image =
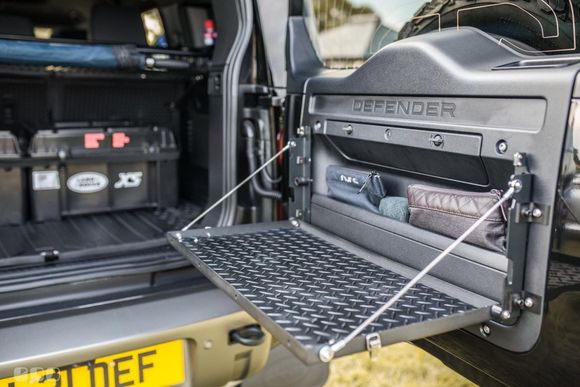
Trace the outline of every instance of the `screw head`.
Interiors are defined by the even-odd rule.
[[[509,320],[511,316],[511,312],[510,311],[506,309],[507,310],[503,310],[500,315],[501,319],[505,321],[505,320]]]
[[[300,226],[300,222],[296,219],[291,219],[290,222],[293,227],[298,227]]]
[[[482,335],[486,337],[490,335],[491,333],[491,328],[486,324],[482,324],[480,327],[480,331]]]
[[[348,135],[352,135],[352,134],[354,130],[352,126],[353,125],[347,124],[349,125],[345,125],[342,129],[344,133]]]
[[[392,133],[390,129],[386,129],[384,133],[384,136],[385,140],[389,141],[391,139]]]
[[[327,363],[331,361],[334,357],[334,353],[332,349],[329,345],[325,345],[320,349],[319,353],[319,357],[322,362]]]
[[[209,340],[205,340],[203,345],[204,349],[208,350],[212,348],[213,346],[213,341],[208,339]]]
[[[517,167],[521,167],[523,166],[524,156],[520,153],[518,152],[514,154],[513,163],[514,166]]]
[[[314,126],[314,131],[316,132],[320,132],[322,128],[322,125],[320,121],[316,121],[315,125]]]
[[[543,214],[542,210],[539,208],[534,208],[532,212],[532,217],[537,218],[541,218]]]
[[[530,297],[526,297],[524,301],[524,306],[527,308],[531,308],[533,307],[535,303],[533,299]]]
[[[503,154],[507,152],[508,148],[508,145],[506,141],[505,140],[501,140],[497,142],[496,147],[497,151],[499,154]]]

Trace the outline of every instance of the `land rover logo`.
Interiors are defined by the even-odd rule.
[[[83,172],[72,175],[67,181],[67,185],[68,189],[74,192],[82,194],[95,193],[104,190],[108,185],[109,181],[107,177],[103,174],[96,172]]]

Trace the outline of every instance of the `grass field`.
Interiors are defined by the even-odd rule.
[[[402,343],[382,348],[375,360],[371,361],[368,353],[362,353],[338,359],[331,363],[331,374],[325,387],[381,387],[386,386],[390,387],[437,386],[471,387],[475,385],[450,369],[437,359],[424,351],[410,344]]]

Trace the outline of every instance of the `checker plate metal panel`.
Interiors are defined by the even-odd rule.
[[[205,237],[183,237],[178,248],[188,256],[200,270],[227,292],[260,322],[267,319],[266,329],[273,326],[282,330],[293,339],[288,341],[277,338],[292,349],[293,341],[312,355],[322,345],[339,340],[354,329],[408,282],[407,278],[377,265],[319,238],[300,228],[278,228],[262,231]],[[368,328],[365,333],[378,332],[463,314],[478,309],[473,306],[422,284],[418,284],[406,296]],[[311,362],[312,357],[297,353],[305,362]]]

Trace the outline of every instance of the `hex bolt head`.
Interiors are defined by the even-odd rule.
[[[532,212],[532,217],[536,218],[541,218],[543,214],[542,210],[539,208],[534,208]]]
[[[535,303],[534,300],[530,297],[526,297],[524,301],[524,306],[529,309],[533,307]]]

